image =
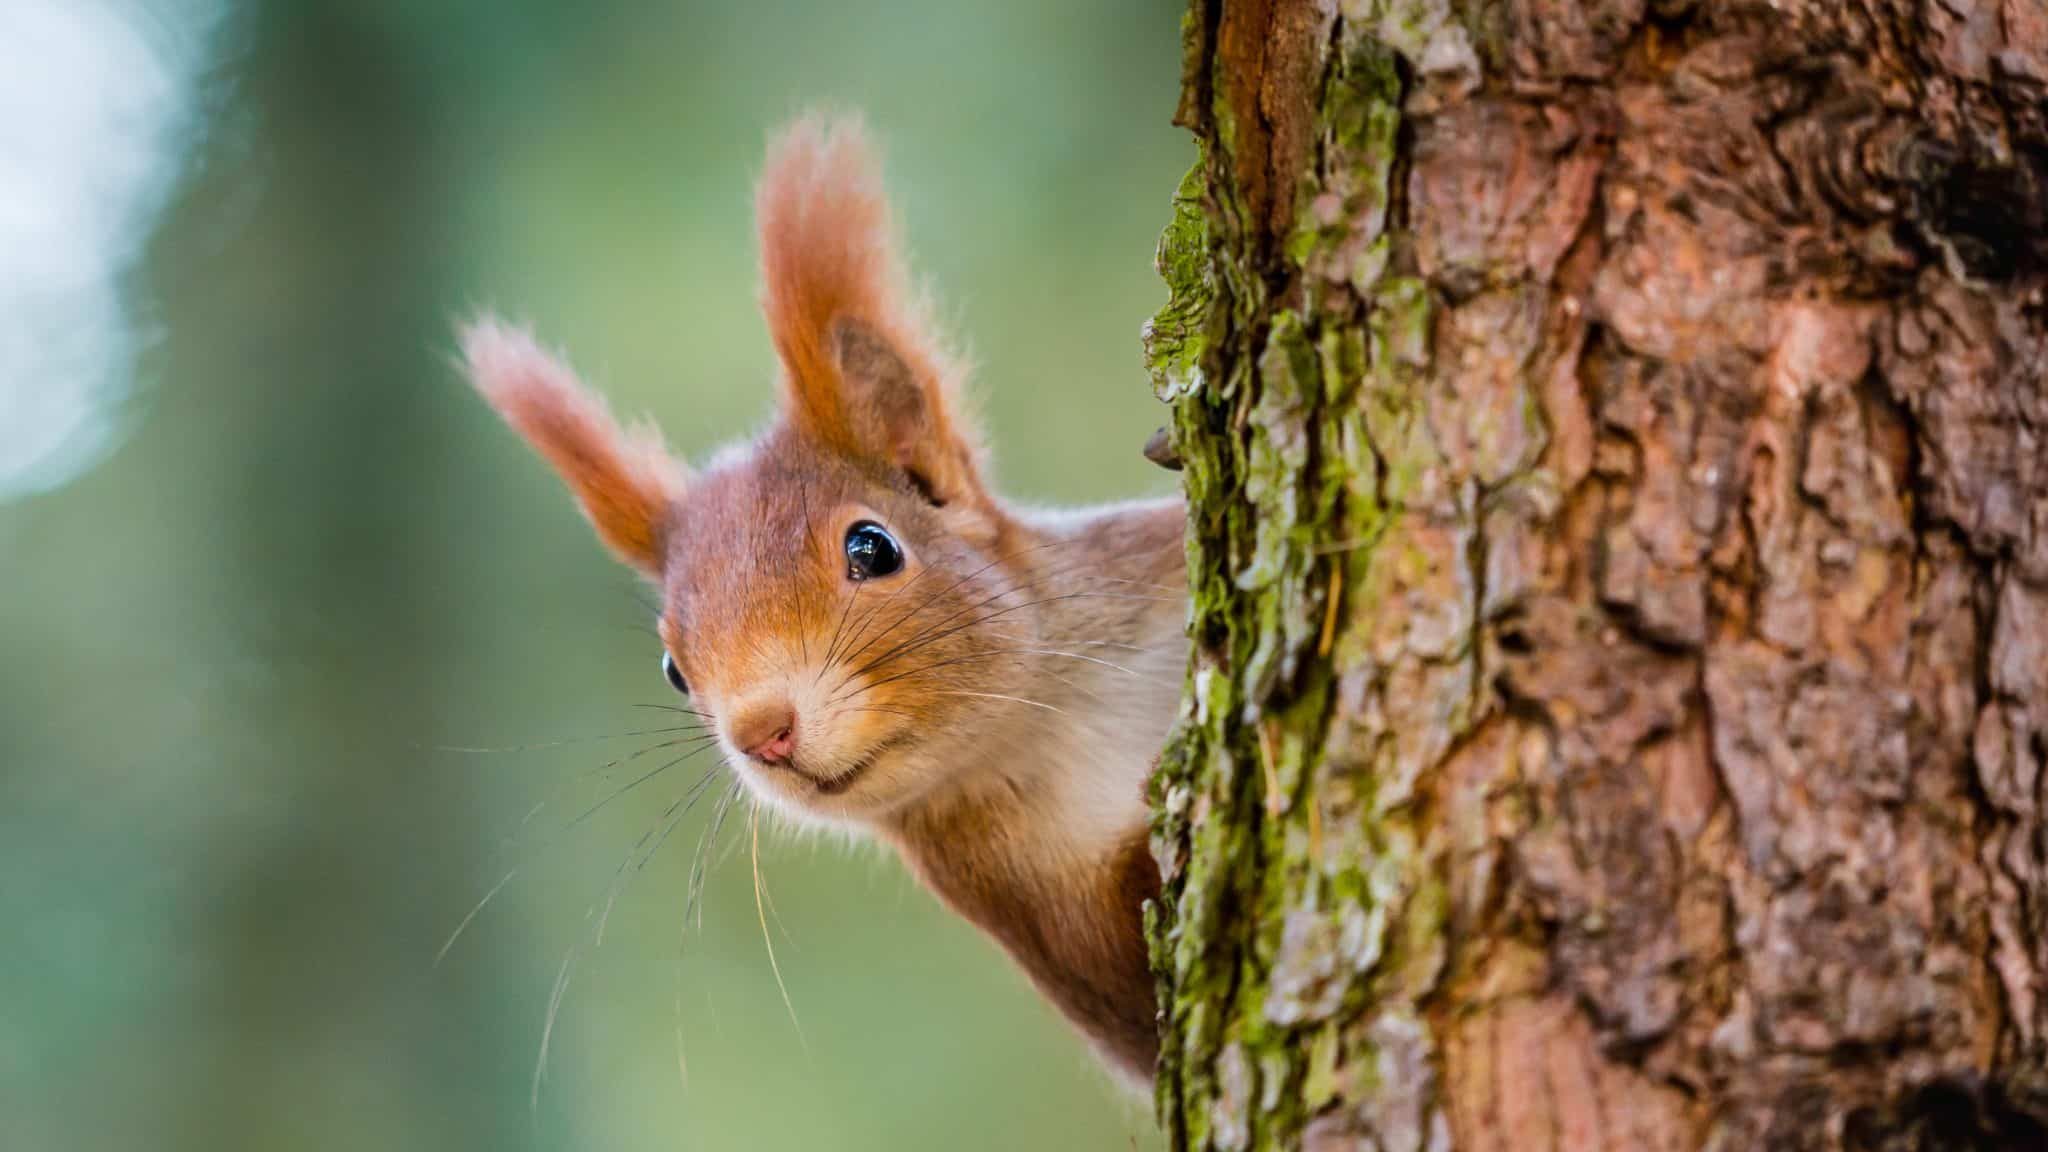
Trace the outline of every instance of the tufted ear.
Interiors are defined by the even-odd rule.
[[[784,413],[795,430],[837,453],[896,469],[933,503],[982,502],[979,443],[954,399],[959,372],[934,336],[923,309],[905,290],[882,191],[863,131],[857,121],[805,117],[774,140],[755,196],[763,279],[762,303],[781,364]]]
[[[603,542],[621,559],[649,576],[660,576],[665,560],[666,538],[673,508],[684,490],[684,470],[652,427],[620,428],[601,398],[583,386],[569,367],[543,350],[528,333],[487,317],[466,327],[461,342],[468,375],[475,388],[556,470],[577,499]]]

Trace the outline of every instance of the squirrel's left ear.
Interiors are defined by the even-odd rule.
[[[762,302],[781,363],[785,412],[795,428],[834,451],[896,468],[935,505],[984,500],[979,475],[980,446],[955,399],[959,370],[945,354],[920,306],[904,289],[879,180],[859,123],[804,117],[773,142],[756,197],[763,279]]]
[[[598,395],[585,388],[566,364],[545,352],[528,333],[486,317],[464,328],[461,345],[470,380],[482,396],[550,463],[576,497],[601,539],[619,558],[649,576],[661,577],[670,529],[685,483],[685,470],[651,427],[621,428]]]

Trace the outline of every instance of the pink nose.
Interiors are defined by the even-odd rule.
[[[749,707],[734,719],[731,728],[732,741],[751,757],[769,764],[782,764],[788,762],[794,750],[796,717],[793,709],[787,702],[778,701]]]

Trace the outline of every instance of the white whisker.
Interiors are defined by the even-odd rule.
[[[1004,694],[967,691],[963,690],[935,690],[936,695],[963,696],[1008,701],[1026,705],[1065,715],[1064,710],[1042,702]]]
[[[539,1092],[544,1078],[552,1034],[569,981],[573,963],[577,954],[576,946],[572,945],[566,952],[552,991],[546,1014],[530,1091],[530,1108],[537,1117]]]
[[[487,905],[518,873],[518,867],[514,867],[506,872],[497,883],[492,886],[464,917],[446,940],[434,958],[433,965],[438,967],[465,931]]]

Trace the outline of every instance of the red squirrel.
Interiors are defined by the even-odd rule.
[[[715,732],[729,763],[753,794],[799,820],[854,827],[886,842],[940,899],[996,940],[1118,1073],[1148,1083],[1157,1051],[1156,1012],[1140,906],[1160,888],[1147,840],[1145,779],[1175,713],[1187,657],[1183,506],[1178,498],[1054,512],[1005,504],[984,483],[985,452],[958,399],[964,369],[946,353],[920,301],[906,292],[879,179],[858,123],[804,118],[774,141],[755,195],[764,311],[780,367],[777,416],[766,432],[689,473],[651,428],[622,429],[599,398],[527,334],[486,318],[465,330],[462,349],[474,387],[560,474],[608,549],[659,586],[663,674]]]

